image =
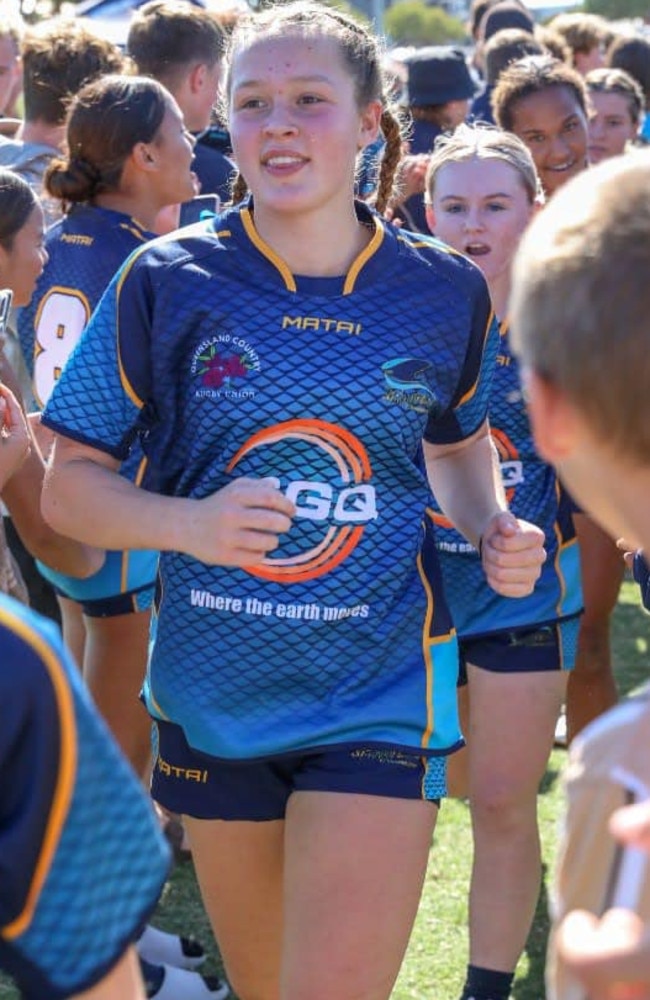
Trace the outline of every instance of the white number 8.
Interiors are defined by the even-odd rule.
[[[77,290],[54,285],[41,302],[35,320],[34,370],[33,389],[35,398],[40,408],[44,407],[69,357],[81,336],[91,314],[90,306],[87,297]]]

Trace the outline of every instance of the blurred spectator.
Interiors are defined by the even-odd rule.
[[[646,143],[650,143],[650,116],[648,112],[650,105],[650,41],[639,35],[637,36],[621,36],[615,39],[607,50],[606,59],[607,66],[624,70],[637,81],[643,91],[645,104],[644,112],[640,135],[640,139]]]
[[[590,104],[589,127],[589,155],[590,163],[594,164],[610,157],[622,154],[637,138],[645,112],[644,95],[638,83],[624,70],[603,67],[591,71],[585,78]]]
[[[409,150],[402,169],[402,200],[394,209],[394,216],[409,230],[428,233],[424,204],[424,180],[428,159],[437,137],[447,131],[451,131],[467,118],[470,100],[477,89],[461,50],[447,46],[432,46],[418,49],[406,60],[407,82],[403,103],[408,107],[412,122]]]
[[[55,19],[44,22],[26,31],[22,44],[23,86],[25,114],[23,123],[12,140],[0,135],[0,165],[9,167],[28,181],[39,197],[43,194],[43,175],[52,158],[60,154],[65,138],[65,121],[69,100],[85,83],[106,73],[118,72],[123,68],[124,60],[118,48],[76,20]],[[60,210],[48,199],[42,199],[48,222],[59,216]]]
[[[141,74],[153,77],[163,84],[175,98],[183,114],[186,127],[197,139],[193,168],[199,178],[202,194],[217,194],[223,202],[230,201],[234,165],[228,157],[229,139],[226,130],[211,127],[213,110],[217,102],[227,35],[218,22],[216,15],[178,0],[151,0],[135,13],[129,30],[127,49]]]
[[[544,50],[542,44],[527,31],[517,28],[507,28],[499,31],[489,39],[484,50],[486,78],[484,87],[474,99],[470,109],[470,118],[494,124],[491,102],[492,93],[502,71],[511,63],[527,55],[541,54]]]
[[[578,12],[566,12],[558,15],[551,20],[550,27],[563,37],[572,54],[572,64],[579,73],[584,76],[591,70],[603,66],[605,62],[605,54],[612,37],[612,30],[608,22],[598,15]]]
[[[538,24],[535,28],[535,37],[552,56],[562,62],[572,65],[572,51],[560,33],[554,30],[547,25]]]

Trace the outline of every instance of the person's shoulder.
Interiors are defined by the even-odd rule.
[[[125,272],[135,274],[145,271],[151,276],[157,274],[161,280],[163,275],[187,266],[195,266],[205,259],[210,257],[210,269],[218,269],[219,252],[230,248],[234,229],[240,226],[240,207],[229,209],[207,220],[203,220],[154,238],[132,252],[125,264]]]
[[[48,690],[59,689],[69,676],[69,665],[58,629],[52,622],[5,595],[0,594],[0,643],[2,648],[0,676],[0,687],[3,710],[10,711],[10,705],[24,710],[39,697],[48,697]],[[43,683],[47,678],[49,685]]]
[[[469,258],[450,247],[434,236],[398,229],[397,238],[403,249],[414,261],[419,258],[425,266],[435,268],[438,275],[451,283],[458,283],[470,290],[483,293],[486,289],[486,283],[481,271]]]

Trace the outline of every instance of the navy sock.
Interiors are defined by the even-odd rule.
[[[162,966],[154,965],[139,957],[141,971],[145,986],[145,991],[148,998],[153,997],[161,988],[164,978],[164,970]]]
[[[478,967],[470,964],[467,968],[467,976],[461,1000],[508,1000],[515,973],[509,973]]]

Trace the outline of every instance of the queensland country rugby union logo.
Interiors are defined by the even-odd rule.
[[[311,419],[295,419],[274,425],[253,434],[228,463],[227,473],[262,474],[282,491],[295,505],[296,513],[292,527],[282,541],[281,548],[258,565],[245,568],[254,576],[287,584],[314,579],[330,572],[347,559],[360,542],[367,524],[377,517],[376,494],[371,482],[372,472],[367,452],[359,440],[344,428],[323,421]]]
[[[256,392],[251,383],[250,375],[261,370],[260,360],[256,350],[243,338],[236,334],[224,333],[203,341],[194,353],[191,370],[198,383],[196,393],[198,397],[233,399],[233,400],[253,398]]]

